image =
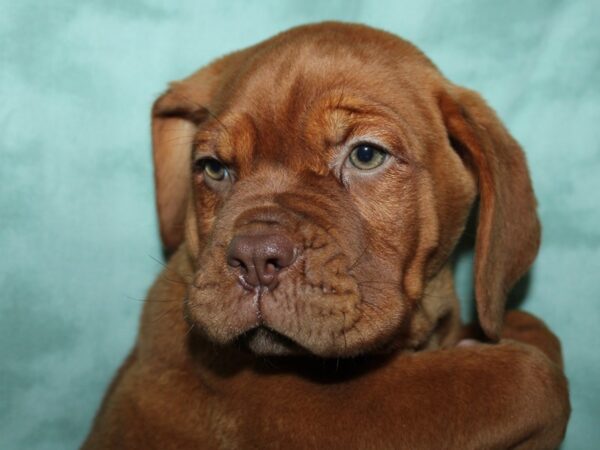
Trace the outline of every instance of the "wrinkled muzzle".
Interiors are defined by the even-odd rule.
[[[369,252],[368,236],[358,215],[351,214],[353,206],[340,195],[334,195],[338,187],[283,190],[256,193],[256,186],[241,182],[217,216],[212,229],[200,254],[198,266],[187,305],[189,318],[212,340],[220,344],[241,344],[259,354],[280,354],[308,352],[323,356],[338,356],[355,354],[374,345],[394,327],[385,328],[386,321],[374,316],[381,314],[390,298],[399,306],[399,291],[393,284],[379,285],[375,291],[369,282],[376,280],[385,264]],[[376,320],[380,321],[375,331],[369,324]]]

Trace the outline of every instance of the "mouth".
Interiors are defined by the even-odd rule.
[[[302,252],[292,265],[279,270],[275,287],[268,286],[259,279],[265,274],[257,272],[256,277],[245,276],[242,270],[230,270],[222,263],[226,260],[225,247],[219,246],[205,254],[197,265],[203,268],[194,274],[194,283],[188,296],[188,320],[196,325],[210,342],[224,346],[230,346],[257,356],[296,356],[309,355],[321,358],[353,357],[373,350],[395,336],[404,316],[404,302],[398,301],[399,291],[395,283],[385,282],[380,287],[376,283],[388,266],[386,261],[375,258],[368,253],[354,251],[349,255],[329,236],[317,226],[299,231],[293,242],[301,242]],[[257,267],[257,263],[264,255],[258,251],[251,263],[245,263],[247,269]],[[236,245],[240,259],[247,256],[244,252],[249,245]],[[268,246],[264,246],[266,254],[272,249]]]
[[[265,326],[261,325],[245,332],[236,339],[238,345],[258,355],[294,355],[308,353],[305,349],[288,337]]]

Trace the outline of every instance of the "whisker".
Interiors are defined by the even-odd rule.
[[[346,325],[346,313],[344,312],[342,312],[343,318],[343,330],[344,346],[344,353],[346,353],[347,349]]]
[[[370,280],[365,280],[357,282],[358,285],[369,284],[375,284],[390,285],[398,287],[400,286],[400,282],[398,281],[390,281]]]
[[[351,271],[352,271],[364,256],[368,248],[369,247],[365,245],[363,249],[359,255],[354,262],[350,265],[348,270]]]
[[[144,303],[179,303],[179,299],[157,299],[149,297],[141,298],[136,298],[128,295],[124,297],[128,298],[127,299]]]
[[[174,307],[166,310],[164,313],[159,316],[154,318],[153,321],[153,323],[157,322],[163,319],[170,314],[171,314],[177,310],[178,308],[179,310],[179,305],[178,305]]]
[[[385,289],[372,286],[368,285],[362,287],[367,288],[369,288],[368,289],[382,293],[386,292],[385,291]]]
[[[193,329],[195,327],[195,323],[192,323],[191,325],[185,334],[184,337],[187,337]]]
[[[148,253],[148,257],[149,257],[164,268],[165,269],[175,275],[182,280],[181,284],[190,285],[191,283],[188,279],[187,281],[187,276],[185,276],[179,273],[174,269],[170,266],[166,264],[162,261],[155,257],[149,254]],[[169,281],[176,283],[177,283],[177,281],[169,279]]]
[[[452,297],[452,295],[451,294],[445,295],[438,295],[430,293],[424,293],[422,297],[424,299],[428,298],[435,299],[443,299],[441,300],[447,299]]]
[[[385,313],[385,310],[380,306],[374,303],[367,300],[363,299],[364,300],[360,303],[376,311]]]

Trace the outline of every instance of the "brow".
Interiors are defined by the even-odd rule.
[[[336,140],[329,140],[328,144],[336,146],[342,145],[349,140],[352,134],[367,123],[382,120],[386,122],[392,122],[396,114],[389,108],[385,105],[375,102],[368,102],[361,98],[353,97],[350,99],[344,99],[340,98],[337,103],[328,110],[329,117],[334,120]]]

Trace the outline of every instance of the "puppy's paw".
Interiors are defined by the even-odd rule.
[[[513,310],[506,313],[502,335],[502,339],[508,339],[534,346],[540,350],[557,365],[562,368],[562,357],[560,341],[553,332],[549,329],[545,323],[533,315],[526,312]]]

